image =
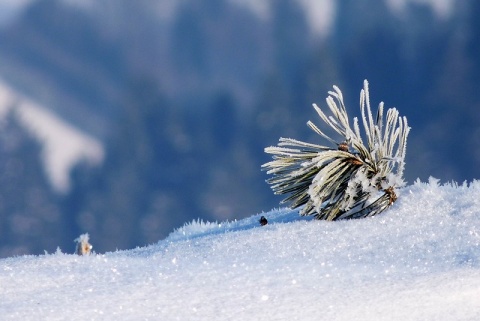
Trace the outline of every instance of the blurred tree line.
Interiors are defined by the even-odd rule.
[[[270,17],[262,18],[245,8],[226,0],[184,1],[168,22],[155,18],[151,1],[100,1],[95,12],[73,8],[59,0],[36,1],[16,23],[0,32],[0,74],[77,125],[95,134],[103,140],[106,151],[104,163],[97,168],[81,162],[72,172],[72,188],[67,195],[57,195],[51,189],[40,162],[41,145],[17,123],[15,114],[9,115],[0,125],[0,256],[54,251],[57,245],[66,252],[73,252],[73,239],[87,231],[97,252],[141,246],[160,240],[175,228],[192,219],[222,220],[240,218],[277,207],[280,198],[272,195],[259,166],[270,159],[263,152],[264,147],[275,144],[281,135],[318,143],[318,137],[305,126],[307,120],[319,120],[310,105],[314,102],[325,107],[324,100],[333,83],[341,87],[352,114],[357,113],[359,92],[365,77],[370,81],[373,106],[383,100],[388,107],[395,105],[408,119],[412,128],[407,155],[406,177],[409,182],[432,175],[441,179],[462,181],[478,178],[480,153],[473,148],[480,137],[480,23],[480,4],[474,0],[458,3],[448,17],[439,17],[426,5],[409,2],[399,15],[380,1],[337,0],[337,14],[328,37],[320,39],[311,29],[301,6],[294,0],[272,1]],[[32,72],[22,78],[20,66]],[[47,90],[53,94],[46,98],[40,94]]]

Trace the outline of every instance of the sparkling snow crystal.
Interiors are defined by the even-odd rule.
[[[334,85],[334,91],[330,91],[326,101],[332,116],[327,116],[317,105],[313,105],[322,120],[343,138],[339,141],[332,139],[310,121],[307,123],[310,128],[333,145],[332,147],[308,143],[289,138],[281,138],[278,146],[265,148],[266,153],[273,154],[273,161],[262,165],[273,177],[267,180],[276,194],[289,194],[282,202],[289,202],[292,208],[302,207],[301,215],[314,215],[319,219],[332,220],[367,217],[380,213],[397,200],[395,189],[404,185],[403,176],[407,137],[410,129],[406,117],[401,117],[395,108],[388,109],[385,122],[383,104],[380,102],[375,119],[372,115],[369,98],[368,83],[365,79],[363,89],[360,94],[361,121],[365,134],[362,139],[358,117],[353,119],[353,128],[351,127],[340,89]]]

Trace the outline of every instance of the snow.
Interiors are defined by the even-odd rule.
[[[34,0],[0,0],[0,28],[5,26],[15,20],[15,19],[25,7],[26,7]]]
[[[440,185],[432,178],[428,183],[417,182],[399,190],[399,200],[381,215],[366,219],[330,222],[313,220],[309,217],[300,217],[295,210],[281,209],[255,215],[242,220],[221,223],[194,221],[178,229],[156,244],[132,250],[82,256],[60,252],[36,256],[14,257],[0,260],[0,314],[3,320],[218,320],[480,320],[480,180],[458,186],[454,184]],[[262,214],[270,223],[261,227],[258,221]],[[95,235],[90,239],[95,249]]]
[[[298,0],[299,4],[303,7],[307,20],[315,34],[323,38],[327,37],[335,18],[336,2],[332,0]],[[395,12],[401,14],[405,9],[408,3],[416,3],[429,5],[439,17],[448,18],[455,2],[452,0],[387,0],[388,6]],[[0,27],[9,23],[17,17],[21,11],[35,0],[0,0]],[[261,19],[268,19],[270,16],[270,1],[264,0],[228,0],[241,6],[247,7]],[[157,12],[160,18],[167,20],[171,20],[177,6],[182,1],[174,0],[162,0],[157,3],[158,8]],[[62,0],[68,4],[86,10],[96,10],[95,1],[89,0]]]
[[[314,34],[324,38],[328,36],[335,19],[337,2],[332,0],[297,0],[303,9],[307,20]],[[440,17],[447,18],[453,10],[454,0],[387,0],[386,2],[390,9],[397,14],[401,14],[405,9],[409,3],[413,3],[422,4],[430,6],[435,13]],[[265,0],[229,0],[235,3],[247,7],[259,17],[267,20],[270,16],[271,7],[272,2]]]
[[[104,159],[104,152],[103,147],[97,139],[83,132],[59,117],[44,107],[39,104],[34,102],[27,97],[17,92],[0,78],[0,119],[4,118],[10,108],[15,108],[18,114],[21,124],[31,132],[42,144],[42,158],[46,172],[55,190],[61,193],[67,192],[70,187],[70,183],[69,176],[71,168],[81,160],[85,160],[93,165],[98,164]]]
[[[455,1],[453,0],[387,0],[387,3],[394,12],[400,12],[404,10],[408,3],[414,3],[431,6],[434,11],[438,16],[443,18],[447,18],[453,10],[453,5],[454,7]]]

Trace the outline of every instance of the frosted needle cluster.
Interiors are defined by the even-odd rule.
[[[89,235],[90,234],[86,233],[81,235],[73,241],[76,242],[76,251],[75,249],[76,254],[81,255],[89,255],[93,247],[89,242]]]
[[[317,219],[330,220],[361,218],[372,216],[382,212],[397,200],[396,188],[404,185],[403,177],[407,137],[410,130],[406,117],[401,117],[395,108],[388,109],[384,118],[384,103],[380,103],[375,117],[373,117],[369,97],[368,83],[366,79],[360,94],[361,121],[365,135],[362,137],[358,118],[353,118],[351,127],[340,88],[334,86],[326,100],[331,115],[329,116],[315,104],[313,106],[323,122],[341,137],[337,142],[310,121],[306,124],[329,143],[331,147],[304,142],[289,138],[280,138],[278,146],[266,147],[265,152],[273,155],[273,160],[262,166],[272,177],[267,180],[275,194],[288,195],[281,203],[289,203],[291,208],[301,207],[301,215],[315,215]]]

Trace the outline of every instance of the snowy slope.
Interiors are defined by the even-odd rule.
[[[332,0],[298,0],[303,7],[306,15],[313,31],[322,36],[326,36],[328,34],[330,27],[333,22],[336,2]],[[387,0],[387,4],[396,12],[401,12],[409,2],[423,3],[431,6],[438,15],[442,17],[448,16],[454,4],[454,0]],[[0,0],[0,27],[14,20],[24,8],[31,4],[34,0]],[[261,17],[265,18],[269,18],[269,1],[263,0],[229,0],[240,5],[246,6]],[[170,17],[175,11],[175,7],[182,1],[174,0],[163,0],[158,2],[158,13],[161,18],[166,19],[170,19]],[[92,10],[96,10],[95,2],[90,0],[62,0],[66,3],[82,8]]]
[[[418,182],[401,190],[397,201],[391,209],[376,217],[360,220],[329,222],[300,218],[295,211],[283,209],[264,213],[270,223],[263,227],[258,224],[259,214],[240,221],[220,223],[192,222],[172,233],[168,238],[148,247],[127,251],[92,255],[83,257],[61,253],[0,259],[0,314],[3,320],[276,320],[480,320],[480,180],[463,186],[448,185],[441,186],[433,179],[427,184]],[[95,235],[91,236],[95,247]]]

